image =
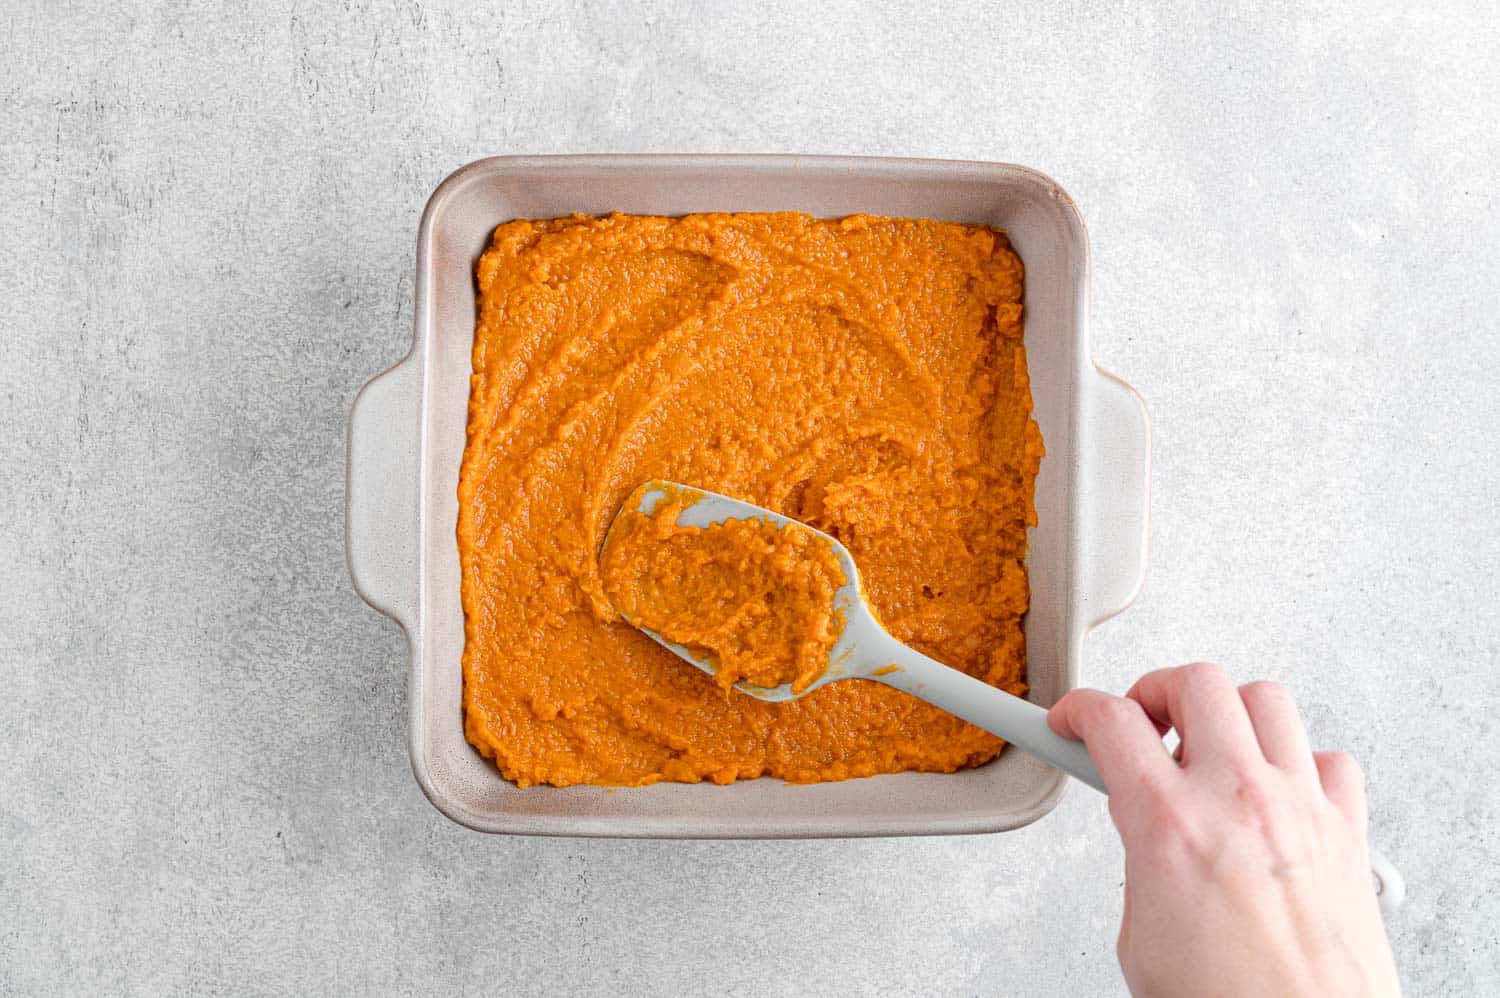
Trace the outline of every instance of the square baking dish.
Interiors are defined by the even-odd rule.
[[[632,156],[492,157],[462,167],[437,186],[421,219],[417,254],[414,343],[408,357],[364,386],[350,417],[346,522],[349,571],[361,598],[402,625],[410,644],[410,754],[416,779],[434,805],[453,820],[480,831],[530,834],[658,837],[826,837],[994,832],[1023,826],[1048,812],[1063,793],[1063,774],[1010,747],[989,765],[952,774],[904,773],[810,786],[763,778],[727,786],[670,784],[624,789],[588,787],[517,789],[465,741],[461,714],[463,623],[456,535],[457,483],[465,437],[472,343],[476,316],[475,265],[496,226],[509,219],[618,212],[645,214],[797,210],[826,218],[865,213],[989,224],[1006,231],[1026,267],[1025,336],[1037,419],[1048,449],[1035,485],[1039,525],[1030,535],[1031,608],[1026,620],[1030,699],[1048,706],[1078,683],[1082,641],[1088,630],[1129,605],[1144,578],[1150,438],[1144,405],[1127,385],[1092,365],[1087,339],[1088,251],[1085,229],[1074,203],[1055,182],[1034,170],[1005,164],[838,157]]]

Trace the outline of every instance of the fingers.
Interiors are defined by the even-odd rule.
[[[1182,761],[1186,767],[1198,762],[1256,759],[1260,754],[1254,730],[1239,692],[1221,667],[1204,662],[1152,672],[1141,678],[1126,695],[1139,703],[1151,719],[1177,728],[1182,744]]]
[[[1265,759],[1273,765],[1295,773],[1310,774],[1314,772],[1312,752],[1302,720],[1290,692],[1282,684],[1266,681],[1256,681],[1240,687],[1239,693]]]
[[[1319,752],[1313,756],[1321,785],[1325,794],[1334,805],[1359,828],[1363,829],[1367,823],[1367,809],[1363,771],[1351,756],[1342,752]]]
[[[1155,727],[1138,703],[1091,689],[1079,689],[1068,694],[1047,713],[1050,727],[1062,737],[1083,741],[1111,794],[1134,787],[1144,780],[1172,778],[1176,770]]]

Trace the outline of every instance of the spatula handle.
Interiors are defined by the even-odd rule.
[[[1083,743],[1063,738],[1051,730],[1046,721],[1047,710],[927,657],[892,639],[889,649],[882,649],[882,658],[889,657],[893,667],[878,671],[871,678],[912,694],[1001,738],[1030,754],[1057,767],[1099,791],[1107,791]]]

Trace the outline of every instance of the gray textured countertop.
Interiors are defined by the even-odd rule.
[[[0,637],[0,993],[435,993],[988,995],[1113,994],[1122,856],[1099,798],[1076,791],[1038,825],[996,837],[766,844],[552,841],[480,837],[442,819],[417,791],[404,754],[405,644],[396,627],[359,603],[344,573],[342,530],[345,413],[356,388],[403,352],[410,337],[414,231],[424,198],[447,171],[485,153],[590,151],[776,151],[886,154],[1016,161],[1049,172],[1075,195],[1093,234],[1095,354],[1149,400],[1156,434],[1151,572],[1139,604],[1089,640],[1088,678],[1118,691],[1143,669],[1203,657],[1293,686],[1320,746],[1350,748],[1370,773],[1375,838],[1409,875],[1411,898],[1390,929],[1410,994],[1500,992],[1497,616],[1500,403],[1497,29],[1491,11],[1385,2],[1311,13],[1296,5],[1041,4],[1029,14],[953,2],[899,14],[813,4],[657,7],[524,4],[486,15],[440,0],[265,3],[213,15],[191,5],[21,1],[0,15],[0,187],[8,212],[0,236]]]

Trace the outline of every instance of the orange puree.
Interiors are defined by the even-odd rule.
[[[825,671],[829,654],[843,630],[842,614],[833,607],[835,595],[847,579],[828,539],[794,523],[782,528],[760,519],[730,520],[705,527],[678,526],[677,517],[691,501],[679,493],[658,503],[649,515],[635,510],[620,513],[610,529],[601,560],[602,586],[615,607],[636,626],[648,628],[669,640],[707,654],[714,661],[714,678],[725,688],[741,680],[765,688],[790,683],[794,692],[802,692]]]
[[[476,269],[479,299],[466,447],[459,486],[458,538],[465,615],[464,714],[468,739],[515,783],[632,785],[774,776],[805,783],[904,770],[949,771],[986,762],[1002,748],[1000,740],[885,685],[860,679],[830,684],[794,702],[769,704],[728,690],[624,622],[604,589],[598,549],[630,490],[651,477],[682,481],[769,507],[838,537],[854,555],[869,602],[893,637],[1009,691],[1025,690],[1026,526],[1035,522],[1031,491],[1043,449],[1032,413],[1021,325],[1022,266],[1003,234],[984,227],[864,216],[822,221],[798,214],[713,214],[676,219],[623,216],[510,222],[499,227]]]

